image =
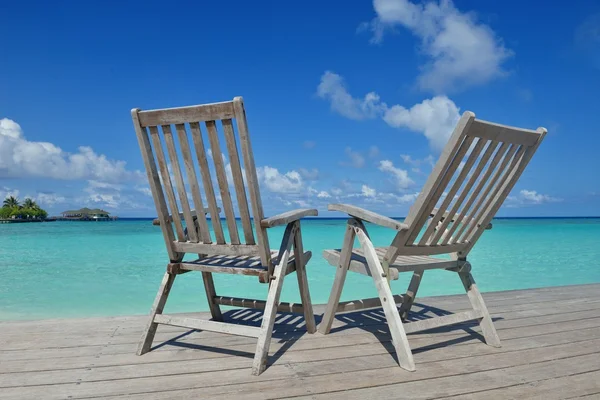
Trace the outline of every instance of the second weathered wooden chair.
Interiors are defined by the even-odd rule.
[[[168,254],[170,261],[151,310],[150,317],[138,349],[139,356],[150,350],[158,325],[162,324],[258,338],[252,372],[257,376],[265,369],[277,308],[304,313],[307,331],[311,334],[316,330],[305,267],[312,254],[303,250],[300,222],[302,217],[318,215],[315,209],[299,209],[268,218],[264,217],[257,175],[242,97],[237,97],[233,101],[177,108],[142,111],[138,109],[132,110],[132,116]],[[176,276],[191,271],[201,271],[212,319],[207,320],[162,314],[163,310]],[[267,301],[217,296],[212,273],[221,273],[257,276],[262,283],[268,283]],[[220,305],[264,309],[261,326],[257,327],[223,322]],[[297,274],[302,306],[279,303],[284,277],[295,270]],[[270,250],[267,232],[269,227],[287,225],[278,251]],[[230,164],[225,164],[221,151],[219,124],[222,130]],[[190,208],[190,200],[197,210],[203,210],[206,201],[211,219],[207,220],[204,212],[196,212]],[[221,225],[218,202],[222,205],[226,219],[226,228]],[[239,231],[234,209],[238,209],[243,234]],[[186,254],[195,255],[196,259],[189,261],[183,260]],[[238,151],[238,140],[242,150],[243,170]],[[201,175],[202,183],[197,180],[197,169]],[[210,153],[204,144],[207,136]],[[213,176],[216,176],[217,185],[213,186]],[[208,166],[211,157],[214,169]],[[248,207],[247,192],[250,198],[250,208]],[[232,200],[231,191],[237,196]]]
[[[324,334],[329,333],[336,313],[378,307],[382,307],[387,321],[400,366],[411,371],[416,368],[406,334],[472,320],[478,321],[487,344],[500,347],[500,341],[491,318],[473,278],[467,256],[485,229],[489,228],[492,219],[510,192],[545,136],[546,130],[540,127],[535,131],[499,125],[476,119],[473,113],[465,111],[428,179],[403,223],[351,205],[331,204],[328,209],[347,213],[350,217],[341,249],[324,250],[324,258],[337,269],[333,286],[319,331]],[[470,300],[473,310],[409,322],[409,314],[425,270],[444,269],[458,274]],[[378,292],[378,298],[340,302],[340,296],[348,270],[371,276]],[[369,237],[363,221],[398,231],[388,247],[375,247]],[[405,294],[393,296],[388,280],[398,279],[398,273],[412,271],[412,278]],[[359,250],[352,247],[356,236],[360,244]],[[449,254],[447,259],[431,256]],[[401,303],[399,310],[396,303]]]

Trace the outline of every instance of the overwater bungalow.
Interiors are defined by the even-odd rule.
[[[61,213],[61,220],[89,221],[104,221],[115,220],[118,218],[115,216],[111,216],[109,212],[101,209],[97,209],[81,208],[83,209],[65,211]]]

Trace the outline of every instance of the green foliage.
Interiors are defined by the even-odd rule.
[[[24,219],[45,219],[47,216],[47,212],[39,207],[33,199],[26,198],[22,206],[16,197],[10,196],[4,200],[2,209],[0,207],[0,218],[5,219],[15,218]]]

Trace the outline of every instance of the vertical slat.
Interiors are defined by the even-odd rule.
[[[188,228],[188,240],[197,243],[198,241],[198,236],[191,211],[183,178],[173,138],[172,130],[170,125],[162,125],[163,134],[164,136],[168,154],[171,162],[171,167],[175,180],[184,219]]]
[[[251,223],[249,210],[242,173],[240,162],[231,119],[223,119],[222,123],[228,151],[234,186],[237,198],[240,215],[246,244],[251,245],[255,244]]]
[[[545,128],[537,128],[540,136],[536,144],[527,149],[527,150],[515,171],[513,172],[508,184],[504,188],[492,204],[491,208],[487,212],[481,222],[479,228],[474,235],[469,238],[469,243],[465,249],[457,255],[461,257],[465,257],[479,238],[487,225],[491,222],[492,219],[499,209],[504,201],[511,191],[543,140],[547,132]]]
[[[443,233],[441,244],[444,245],[448,244],[451,239],[453,234],[463,221],[465,214],[471,207],[476,199],[476,197],[481,191],[490,176],[494,171],[498,163],[510,148],[508,143],[503,143],[496,153],[483,176],[479,181],[468,200],[462,209],[463,213],[457,216],[451,227]],[[468,195],[468,191],[463,194]],[[473,178],[476,180],[478,175]]]
[[[448,167],[443,173],[438,183],[438,186],[432,189],[433,194],[429,198],[429,203],[423,204],[422,211],[419,217],[414,223],[412,227],[413,230],[410,235],[408,240],[409,242],[414,241],[419,232],[424,225],[431,212],[434,208],[460,163],[470,147],[474,139],[471,137],[467,136],[461,144]]]
[[[452,244],[461,242],[459,240],[466,228],[470,225],[473,215],[478,212],[483,202],[488,196],[490,192],[500,177],[505,171],[507,164],[510,162],[519,146],[512,144],[493,176],[489,181],[482,195],[478,197],[479,193],[471,193],[472,198],[478,198],[476,205],[467,213],[466,209],[463,213],[465,223],[462,224],[454,238],[448,243]]]
[[[261,261],[264,265],[270,265],[271,261],[271,257],[269,243],[266,229],[261,226],[261,221],[264,217],[262,202],[258,185],[258,179],[252,150],[250,142],[245,111],[242,98],[237,96],[234,100],[234,110],[242,151],[247,184],[251,202],[254,223],[258,242]]]
[[[460,119],[434,168],[414,204],[410,209],[405,222],[411,226],[411,231],[407,239],[408,242],[412,241],[418,235],[420,226],[414,222],[421,219],[423,213],[423,208],[426,208],[432,198],[434,189],[438,187],[440,182],[443,177],[444,173],[448,168],[453,159],[457,148],[463,140],[465,136],[464,132],[467,131],[475,118],[475,115],[471,112],[465,112]]]
[[[215,236],[217,244],[225,244],[225,240],[221,223],[215,195],[207,159],[205,147],[203,142],[201,130],[198,122],[192,122],[189,124],[192,135],[192,138],[196,152],[206,196],[211,216],[212,225],[215,232]]]
[[[226,218],[231,244],[240,244],[234,212],[224,165],[219,143],[218,134],[216,127],[215,121],[207,121],[205,122],[208,133],[217,180],[218,182]]]
[[[456,201],[442,223],[440,227],[438,227],[431,241],[431,244],[436,244],[442,236],[450,223],[454,218],[459,208],[463,203],[466,197],[493,153],[498,147],[500,143],[492,141],[489,145],[470,178]]]
[[[466,229],[462,239],[464,241],[469,237],[471,233],[476,227],[481,216],[485,215],[486,210],[491,206],[493,202],[499,200],[497,196],[502,190],[505,186],[509,184],[521,160],[525,154],[527,148],[525,146],[521,146],[513,158],[510,165],[506,168],[502,178],[499,180],[490,196],[488,196],[483,206],[478,209],[476,214],[474,211],[468,229]]]
[[[487,141],[479,138],[473,150],[469,156],[465,164],[444,200],[438,209],[436,213],[430,222],[425,232],[419,242],[419,245],[423,245],[427,244],[437,225],[460,188]]]
[[[156,153],[156,157],[161,175],[164,188],[166,192],[172,216],[173,223],[178,237],[178,241],[182,242],[185,241],[185,236],[176,200],[171,181],[160,139],[158,129],[156,126],[150,126],[149,128]]]
[[[175,125],[178,136],[179,142],[187,177],[194,204],[200,237],[200,239],[203,243],[208,244],[212,243],[210,234],[204,210],[204,207],[199,189],[199,186],[192,158],[186,131],[184,123]]]
[[[158,217],[160,221],[161,229],[170,260],[174,262],[180,261],[182,254],[174,251],[171,245],[175,239],[172,225],[168,218],[169,213],[156,166],[155,160],[149,138],[146,129],[142,128],[138,116],[139,109],[133,109],[131,113],[135,130],[145,167],[151,191],[153,196]]]

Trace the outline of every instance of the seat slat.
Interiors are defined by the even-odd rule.
[[[225,244],[225,241],[217,204],[207,159],[206,151],[202,137],[202,133],[198,122],[194,122],[189,123],[193,141],[200,169],[203,184],[210,212],[212,225],[214,230],[217,244]]]
[[[426,269],[442,269],[453,268],[457,266],[457,261],[453,260],[442,259],[426,256],[411,256],[403,255],[397,257],[394,263],[390,264],[390,279],[394,280],[398,279],[398,274],[402,272]],[[370,276],[370,273],[364,253],[361,248],[353,249],[349,270]],[[327,260],[330,265],[337,267],[340,261],[340,249],[332,249],[323,251],[323,257]],[[382,262],[388,248],[382,247],[376,249],[376,253]],[[426,249],[429,247],[422,247]],[[412,246],[415,248],[418,246]]]
[[[255,244],[251,223],[250,216],[240,162],[231,119],[226,119],[222,121],[229,157],[233,181],[237,198],[238,206],[246,244]]]
[[[156,154],[156,158],[161,175],[164,188],[166,192],[167,198],[171,212],[173,222],[177,235],[178,241],[185,242],[186,240],[178,207],[172,185],[161,142],[158,129],[156,126],[150,126],[149,129]]]
[[[236,222],[226,173],[219,142],[218,134],[215,121],[206,121],[205,124],[208,131],[208,134],[211,147],[213,161],[224,210],[230,238],[232,244],[240,244],[239,236]]]
[[[469,136],[482,138],[495,141],[506,142],[519,145],[530,146],[534,145],[538,141],[540,134],[539,132],[532,130],[507,126],[486,121],[478,120],[476,119],[471,126],[468,133]]]
[[[188,236],[187,240],[194,242],[199,242],[198,234],[195,227],[194,220],[192,215],[181,170],[178,156],[175,147],[172,131],[170,125],[162,125],[162,129],[169,157],[171,163],[171,167],[175,180],[178,196],[179,194],[179,202],[186,223]]]
[[[188,141],[186,129],[184,124],[177,124],[176,129],[178,136],[179,142],[187,177],[193,200],[196,210],[205,210],[199,189],[199,185]],[[206,217],[204,211],[196,214],[200,238],[203,243],[210,244],[212,241]]]

